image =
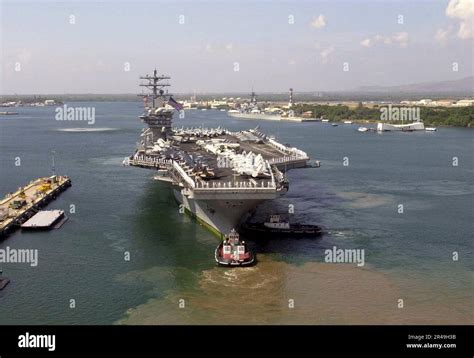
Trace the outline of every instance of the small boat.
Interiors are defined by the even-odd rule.
[[[368,130],[368,128],[366,127],[359,127],[358,130],[360,132],[367,132]]]
[[[322,119],[321,122],[327,123],[328,121],[329,123],[329,119]]]
[[[347,124],[352,124],[352,121],[348,120],[346,120],[342,123]]]
[[[431,131],[432,132],[437,131],[437,128],[433,127],[427,127],[426,126],[425,131]]]
[[[239,234],[233,229],[230,234],[226,235],[225,239],[218,246],[215,251],[215,259],[218,264],[222,266],[249,266],[255,263],[256,257],[254,253],[250,249],[246,243],[239,238]]]
[[[309,160],[307,163],[306,167],[309,168],[319,168],[321,166],[321,162],[318,160]]]
[[[334,127],[339,125],[337,123],[334,123],[330,124]]]
[[[259,223],[243,223],[242,228],[243,232],[250,235],[257,235],[262,236],[264,235],[272,237],[276,236],[281,237],[307,237],[318,236],[322,234],[322,228],[316,225],[302,224],[297,223],[291,224],[287,221],[282,220],[280,215],[275,214],[270,216],[269,222]]]
[[[3,278],[1,277],[2,273],[1,269],[0,271],[0,291],[4,289],[8,284],[11,281],[7,278]]]

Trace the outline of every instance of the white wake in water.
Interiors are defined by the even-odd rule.
[[[97,132],[114,131],[119,129],[117,128],[110,128],[105,127],[101,128],[65,128],[57,129],[57,131],[66,132]]]

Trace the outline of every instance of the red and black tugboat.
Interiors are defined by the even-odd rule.
[[[241,230],[247,235],[252,236],[284,237],[314,237],[322,234],[322,228],[316,225],[293,223],[283,220],[279,215],[275,214],[270,216],[270,220],[268,222],[260,223],[243,223]]]
[[[254,264],[256,259],[255,255],[245,242],[245,241],[240,240],[238,233],[233,229],[230,234],[226,235],[225,240],[216,248],[215,253],[215,259],[218,264],[222,266],[249,266]]]

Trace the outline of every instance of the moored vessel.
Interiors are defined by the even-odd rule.
[[[425,128],[423,122],[416,122],[405,124],[392,124],[380,122],[378,123],[377,124],[377,130],[378,132],[389,131],[402,131],[407,132],[425,130]]]
[[[0,115],[17,115],[20,113],[18,112],[4,111],[5,112],[0,112]]]
[[[257,100],[257,96],[253,90],[251,96],[249,103],[245,103],[239,110],[233,109],[227,111],[227,115],[232,117],[246,119],[276,120],[282,120],[281,110],[275,111],[268,111],[261,109],[258,105]]]

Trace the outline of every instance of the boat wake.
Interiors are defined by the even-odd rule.
[[[119,129],[117,128],[111,128],[104,127],[100,128],[63,128],[57,129],[57,131],[64,132],[80,133],[89,132],[100,132],[115,131]]]
[[[107,158],[101,157],[97,157],[99,158],[90,158],[90,162],[94,163],[92,164],[101,165],[116,166],[120,166],[123,160],[123,158],[121,157],[105,157]]]
[[[261,263],[255,267],[224,270],[218,267],[203,271],[199,278],[197,286],[169,290],[164,294],[148,300],[144,303],[126,311],[122,319],[115,323],[122,324],[295,324],[425,324],[457,322],[472,322],[472,316],[464,313],[470,301],[449,305],[440,306],[432,301],[430,294],[433,290],[406,289],[404,280],[394,281],[392,277],[369,268],[362,268],[345,264],[332,264],[309,262],[302,265],[294,265],[275,260],[265,255],[259,255]],[[407,313],[402,315],[398,309],[393,307],[393,297],[400,297],[401,293],[410,297],[413,307],[406,307]],[[409,287],[423,286],[418,282],[414,283],[410,278]],[[179,309],[179,302],[186,305]],[[295,305],[293,310],[290,305],[292,301]],[[375,297],[372,292],[379,292]]]
[[[391,196],[387,195],[372,194],[359,192],[340,192],[336,194],[341,198],[349,201],[349,206],[354,209],[363,209],[389,205],[395,201]]]

